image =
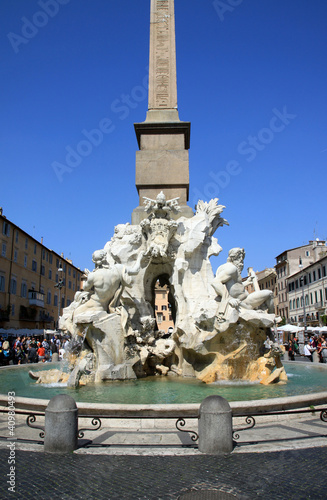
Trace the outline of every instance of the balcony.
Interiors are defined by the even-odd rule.
[[[324,309],[324,302],[320,301],[318,303],[317,301],[314,305],[314,308],[318,310],[320,309]]]
[[[29,305],[31,306],[44,307],[44,295],[43,293],[32,290],[30,290],[28,291],[28,295]]]

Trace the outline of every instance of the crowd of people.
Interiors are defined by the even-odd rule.
[[[318,355],[320,363],[327,363],[327,343],[325,335],[317,336],[319,335],[315,335],[304,341],[303,355],[308,358],[309,361],[313,362],[313,354],[315,351]],[[298,337],[294,337],[294,338],[288,341],[285,347],[288,352],[288,356],[290,360],[295,360],[295,356],[300,354]]]
[[[0,336],[0,366],[17,365],[28,363],[48,362],[52,360],[53,353],[58,353],[59,360],[63,358],[68,348],[69,343],[68,339],[59,337],[58,335],[54,335],[51,339],[48,340],[44,338],[32,337],[19,337],[5,340]]]

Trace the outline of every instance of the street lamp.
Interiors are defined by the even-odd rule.
[[[58,288],[59,293],[58,308],[58,314],[57,329],[59,330],[60,311],[61,303],[61,290],[64,285],[64,283],[62,277],[63,276],[59,276],[59,280],[55,287]],[[60,266],[58,269],[58,273],[62,273],[63,271],[60,264]]]

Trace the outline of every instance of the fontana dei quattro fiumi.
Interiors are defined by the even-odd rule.
[[[210,257],[219,255],[222,250],[217,238],[227,230],[228,222],[222,215],[225,208],[216,198],[208,202],[199,199],[194,211],[187,205],[189,188],[189,169],[190,123],[179,120],[177,100],[174,3],[170,0],[151,0],[149,86],[148,110],[145,121],[134,125],[139,148],[136,154],[136,184],[140,205],[133,210],[131,223],[118,224],[111,239],[101,248],[93,252],[94,270],[87,273],[83,290],[76,293],[74,302],[64,310],[59,327],[72,338],[68,372],[41,371],[35,375],[39,383],[61,381],[72,387],[88,384],[99,384],[108,380],[128,380],[150,376],[193,377],[205,383],[230,380],[269,383],[286,383],[288,377],[280,360],[280,350],[271,332],[276,323],[272,291],[259,289],[253,272],[245,283],[241,277],[245,255],[244,248],[231,248],[226,262],[221,262],[215,274],[210,263]],[[170,334],[159,329],[155,317],[155,286],[157,282],[168,287],[170,308],[175,327]],[[246,283],[253,283],[255,291],[249,295],[245,288]]]

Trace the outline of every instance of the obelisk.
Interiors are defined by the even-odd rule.
[[[137,224],[147,215],[144,211],[144,197],[155,199],[158,193],[163,191],[167,199],[179,197],[179,204],[181,208],[180,216],[192,217],[193,211],[187,204],[189,193],[189,156],[188,151],[190,143],[190,122],[183,122],[179,119],[177,103],[176,54],[174,0],[151,0],[150,29],[149,87],[148,110],[145,122],[134,124],[139,147],[139,151],[136,152],[136,185],[139,196],[139,206],[132,212],[132,224]]]

